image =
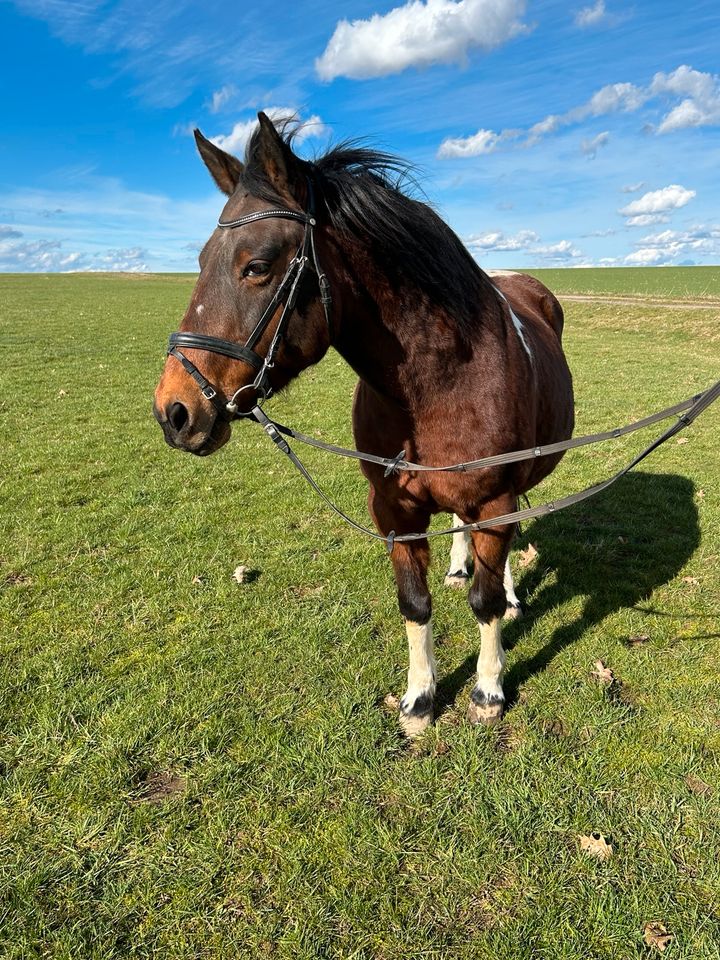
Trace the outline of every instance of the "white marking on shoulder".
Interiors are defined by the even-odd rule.
[[[518,318],[504,294],[496,287],[494,287],[497,293],[507,305],[511,319],[520,340],[531,361],[532,361],[532,354],[529,346],[525,338],[524,332],[521,320]]]
[[[202,304],[198,304],[196,308],[196,312],[198,316],[202,314],[204,310],[204,305]]]

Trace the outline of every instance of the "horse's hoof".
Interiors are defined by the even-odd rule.
[[[518,604],[508,603],[503,619],[508,620],[518,620],[523,618],[523,610],[519,603]]]
[[[409,708],[405,698],[401,701],[400,706],[399,719],[401,730],[408,739],[412,739],[423,733],[434,721],[433,697],[429,694],[422,694],[415,699],[413,704]]]
[[[449,573],[445,576],[444,585],[447,587],[458,590],[463,590],[467,588],[470,577],[468,573],[457,572],[455,573]]]
[[[399,718],[400,725],[402,732],[407,739],[414,739],[424,733],[433,722],[434,718],[434,714],[431,710],[429,713],[421,714],[410,713],[410,714],[400,713]]]
[[[475,726],[479,725],[492,726],[498,723],[502,718],[504,710],[504,699],[495,695],[489,696],[478,690],[473,690],[467,713],[467,717],[470,724]]]

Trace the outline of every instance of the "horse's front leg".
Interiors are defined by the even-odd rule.
[[[472,541],[475,565],[475,573],[468,599],[480,626],[481,643],[477,666],[477,675],[468,710],[468,718],[472,724],[492,725],[502,718],[505,700],[502,685],[502,677],[505,659],[501,635],[501,621],[506,612],[508,602],[505,583],[506,563],[514,532],[514,524],[502,527],[472,532]],[[500,515],[513,509],[499,502],[492,505],[492,513],[486,511],[485,516]]]
[[[453,534],[452,541],[449,568],[444,581],[445,586],[455,589],[465,589],[470,579],[469,569],[472,559],[470,534],[465,531]],[[506,596],[506,607],[504,618],[508,620],[521,618],[523,614],[521,605],[515,592],[509,556],[505,560],[504,577],[504,585]],[[452,521],[453,526],[461,526],[464,522],[457,514],[453,514]],[[517,509],[516,503],[512,509]]]
[[[427,583],[427,572],[430,557],[427,539],[405,543],[394,543],[391,556],[397,587],[399,610],[404,619],[409,649],[409,665],[406,691],[400,702],[400,725],[407,737],[415,737],[425,730],[434,720],[434,700],[436,685],[436,668],[433,645],[431,611],[431,597]],[[430,516],[421,511],[401,510],[383,498],[372,488],[369,499],[370,511],[379,530],[386,536],[392,529],[398,534],[405,532],[425,532]]]

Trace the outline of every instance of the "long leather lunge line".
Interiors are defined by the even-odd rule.
[[[534,518],[553,513],[590,498],[606,489],[631,470],[662,444],[692,422],[720,396],[720,380],[704,392],[687,401],[621,429],[625,433],[669,417],[681,410],[688,410],[659,437],[652,442],[626,466],[608,479],[560,499],[488,519],[441,530],[401,534],[391,531],[386,537],[360,524],[342,511],[324,492],[281,434],[294,435],[287,429],[269,419],[260,406],[255,406],[248,416],[260,424],[279,449],[287,456],[314,490],[331,509],[353,528],[374,539],[384,541],[391,553],[394,543],[409,542],[434,537],[485,529]],[[576,438],[576,443],[565,441],[551,446],[564,449],[610,438],[617,432],[612,431],[606,434]],[[535,455],[534,451],[520,451],[498,456],[523,460]],[[380,458],[372,458],[381,465],[395,462]],[[313,446],[328,446],[311,441]],[[553,452],[546,446],[542,453]],[[499,458],[486,458],[497,463]],[[413,465],[408,465],[405,469],[413,469]],[[357,451],[347,451],[357,456]],[[362,460],[367,455],[359,455]]]

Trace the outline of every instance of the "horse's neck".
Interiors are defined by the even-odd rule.
[[[396,400],[403,407],[413,409],[446,385],[449,377],[454,378],[459,363],[467,360],[480,347],[480,329],[476,343],[471,344],[462,336],[456,321],[441,308],[430,303],[422,292],[409,286],[392,287],[381,265],[373,261],[363,249],[349,247],[343,253],[345,278],[341,286],[340,321],[335,346],[360,377],[381,393]],[[488,310],[478,303],[478,325],[498,322],[496,304],[491,303]]]

